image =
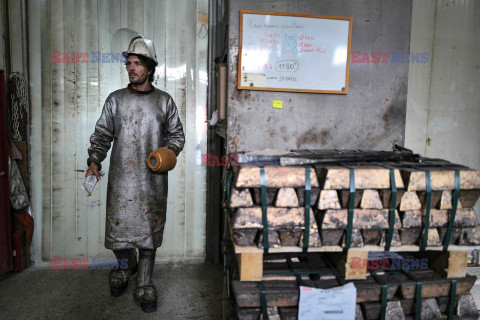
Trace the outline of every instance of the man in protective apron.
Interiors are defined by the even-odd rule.
[[[88,151],[89,156],[87,163],[89,167],[86,176],[93,174],[100,180],[101,163],[106,157],[113,140],[113,145],[110,162],[107,196],[106,215],[105,247],[112,250],[119,261],[128,261],[128,269],[113,269],[110,273],[109,280],[112,296],[121,296],[125,290],[130,276],[138,272],[137,285],[133,295],[145,312],[154,312],[157,308],[157,292],[152,280],[156,249],[161,246],[166,218],[168,174],[155,172],[148,167],[146,159],[150,153],[162,147],[171,149],[177,157],[183,148],[185,140],[182,123],[179,118],[177,107],[169,94],[155,88],[152,84],[155,67],[158,63],[154,47],[152,41],[139,35],[131,40],[128,51],[122,53],[127,60],[126,65],[130,83],[128,87],[112,92],[106,100],[100,117],[96,124],[95,131],[90,139],[91,145]],[[137,263],[136,248],[140,249]]]

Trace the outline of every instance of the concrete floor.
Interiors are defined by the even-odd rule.
[[[222,301],[223,271],[222,267],[202,263],[197,260],[191,261],[170,261],[156,264],[154,271],[154,281],[159,294],[157,313],[144,314],[132,298],[136,275],[130,279],[129,286],[123,296],[116,298],[111,297],[109,293],[108,278],[109,270],[88,269],[84,270],[56,270],[49,267],[33,267],[17,274],[9,274],[0,279],[0,319],[170,319],[174,320],[179,319],[222,319],[223,306]],[[471,292],[474,297],[478,309],[480,309],[480,280],[478,280]],[[480,277],[480,267],[468,268],[468,273]]]
[[[115,298],[110,295],[108,281],[109,270],[98,270],[94,269],[80,270],[56,270],[49,267],[34,267],[27,269],[20,273],[7,275],[0,280],[0,319],[183,319],[222,319],[222,294],[223,278],[222,267],[202,263],[198,261],[178,262],[171,261],[154,265],[154,280],[159,296],[157,313],[145,314],[135,302],[132,296],[136,280],[136,275],[130,279],[128,289],[121,297]]]

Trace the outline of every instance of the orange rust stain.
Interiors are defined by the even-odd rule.
[[[161,220],[158,216],[157,218],[155,218],[152,232],[155,232],[159,230],[160,228]]]
[[[137,124],[137,121],[135,121],[135,124]]]
[[[110,209],[111,210],[113,211],[115,208],[114,206],[111,206]]]
[[[115,198],[118,199],[119,197],[119,195],[116,195]]]
[[[115,224],[116,227],[118,227],[119,223],[119,221],[116,221]]]
[[[137,165],[134,160],[127,160],[126,163],[127,165],[131,165],[134,169],[135,168],[137,167]]]

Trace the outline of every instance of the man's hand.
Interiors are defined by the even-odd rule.
[[[89,167],[85,175],[85,177],[87,177],[94,174],[96,176],[97,180],[100,180],[101,178],[100,173],[98,171],[98,166],[93,162],[91,162]]]
[[[159,149],[168,149],[168,146],[162,146],[164,147],[160,147]]]

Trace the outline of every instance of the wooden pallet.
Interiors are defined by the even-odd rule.
[[[420,251],[420,246],[408,246],[392,247],[390,251],[395,252],[416,252],[417,258],[427,258],[432,269],[440,273],[448,278],[465,277],[466,273],[468,254],[470,247],[451,245],[447,252],[442,251],[443,247],[427,247],[427,251]],[[345,279],[366,279],[367,265],[363,264],[361,268],[358,267],[358,261],[368,261],[368,252],[375,251],[385,251],[385,247],[375,246],[367,246],[360,248],[351,248],[346,252],[341,246],[324,246],[320,247],[312,247],[308,248],[307,252],[321,252],[328,253],[328,256]],[[231,239],[236,257],[241,281],[260,281],[263,277],[263,271],[264,249],[253,246],[240,246],[236,244],[232,235]],[[304,252],[302,248],[297,246],[293,247],[284,247],[270,248],[268,253],[299,253]],[[229,223],[230,234],[233,234]]]

